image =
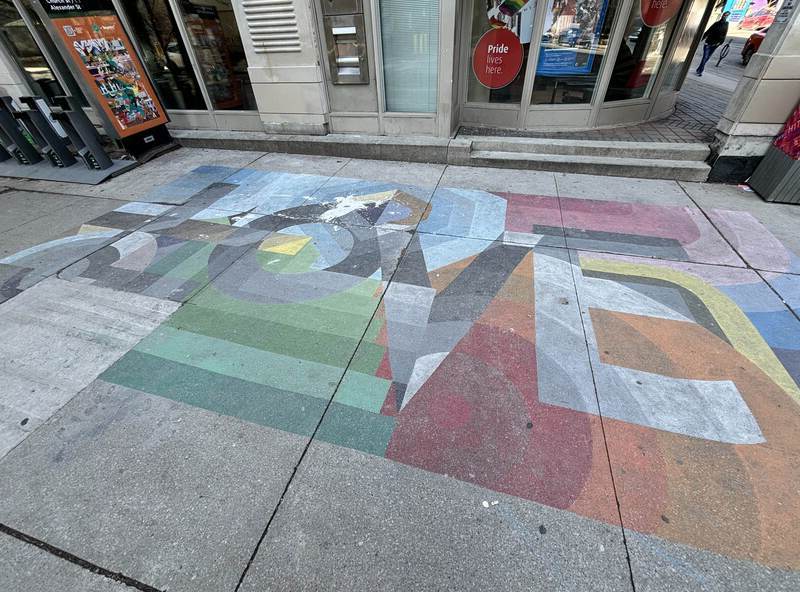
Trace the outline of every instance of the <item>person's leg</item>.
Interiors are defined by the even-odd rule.
[[[698,75],[702,75],[705,66],[708,60],[710,59],[716,48],[717,47],[705,43],[703,50],[703,56],[699,65],[696,72]]]

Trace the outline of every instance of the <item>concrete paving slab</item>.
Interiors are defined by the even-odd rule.
[[[425,212],[435,188],[435,182],[430,185],[416,184],[340,176],[333,176],[311,195],[304,198],[304,205],[282,210],[279,215],[302,220],[332,222],[349,226],[373,226],[397,230],[408,230],[416,227]],[[262,206],[256,209],[261,212],[268,211]]]
[[[252,169],[288,172],[303,174],[325,175],[330,176],[335,174],[349,162],[349,158],[297,154],[269,153],[245,166]]]
[[[107,199],[90,199],[84,198],[57,211],[38,217],[27,223],[5,231],[0,234],[0,259],[16,253],[23,250],[69,234],[74,234],[73,230],[85,223],[124,204],[120,201]]]
[[[556,197],[541,195],[532,195],[440,186],[433,193],[429,207],[417,228],[421,233],[473,238],[487,240],[500,240],[506,243],[528,246],[566,246],[559,204]]]
[[[559,198],[567,246],[575,249],[592,250],[679,261],[687,261],[744,267],[744,262],[696,206],[659,205],[591,199]]]
[[[0,232],[4,232],[48,214],[67,207],[79,201],[81,197],[63,195],[16,191],[0,194],[0,211],[2,215],[0,222]]]
[[[56,590],[62,592],[74,591],[87,592],[133,592],[135,589],[57,557],[32,545],[0,533],[0,589],[9,592],[21,591],[32,592],[51,592]]]
[[[389,182],[245,168],[219,182],[212,183],[188,199],[184,207],[175,210],[152,228],[157,229],[168,225],[169,218],[214,223],[237,227],[245,227],[277,230],[284,227],[287,219],[340,224],[350,226],[379,226],[389,230],[410,229],[416,225],[427,207],[433,188],[394,182]],[[196,172],[192,172],[174,183],[196,186]]]
[[[23,267],[12,265],[0,264],[0,303],[4,302],[20,293],[24,288],[30,287],[45,278],[37,274],[30,268]]]
[[[754,562],[770,569],[800,571],[797,531],[800,526],[800,499],[796,494],[800,470],[800,447],[795,436],[800,420],[800,323],[753,270],[580,252],[572,258],[603,424],[625,528],[736,560]],[[708,563],[715,566],[704,573],[723,590],[731,575],[724,561],[714,562],[709,555]]]
[[[304,460],[243,583],[242,592],[296,589],[357,590],[631,590],[621,529],[561,511],[355,451],[315,442]]]
[[[440,182],[440,186],[473,189],[495,192],[508,192],[535,195],[558,196],[554,173],[538,171],[518,170],[509,170],[485,167],[453,166],[447,166]]]
[[[4,179],[2,184],[29,191],[37,191],[59,193],[64,193],[66,187],[69,194],[129,201],[141,201],[153,188],[169,184],[197,167],[207,165],[237,169],[248,165],[266,153],[260,152],[233,150],[221,150],[198,148],[180,148],[162,155],[143,165],[99,185],[67,184],[51,181],[37,181],[18,179]]]
[[[95,198],[82,198],[79,202],[15,228],[0,236],[0,253],[7,256],[0,258],[0,265],[6,269],[0,275],[3,279],[0,294],[7,298],[31,286],[43,278],[53,274],[112,242],[128,232],[151,221],[169,210],[170,206],[133,202],[129,203]]]
[[[292,224],[296,225],[268,236],[258,248],[252,248],[188,301],[158,332],[147,338],[101,376],[105,380],[250,421],[307,436],[313,432],[370,321],[410,235],[399,231],[378,232],[375,228],[348,228],[319,224]]]
[[[125,294],[91,286],[82,286],[49,277],[0,306],[0,381],[4,386],[0,395],[0,458],[44,422],[176,309],[174,304],[140,296]]]
[[[373,181],[380,181],[435,188],[447,165],[438,164],[358,159],[351,159],[335,176],[361,179]]]
[[[589,175],[565,173],[555,173],[555,181],[557,185],[559,197],[584,198],[589,199],[665,205],[693,205],[676,181]]]
[[[306,443],[306,438],[250,424],[140,392],[96,381],[0,463],[0,522],[103,567],[162,590],[194,592],[233,591]]]
[[[748,264],[758,269],[780,272],[800,273],[800,222],[800,208],[794,205],[764,202],[756,193],[745,191],[734,185],[682,183],[683,188],[706,213],[711,221]]]
[[[643,592],[656,592],[686,590],[701,590],[711,592],[726,592],[733,590],[744,592],[791,592],[800,588],[800,572],[783,569],[766,567],[752,561],[740,560],[666,541],[657,537],[645,535],[628,530],[626,538],[636,590]]]
[[[800,315],[800,276],[791,274],[782,274],[771,272],[762,272],[761,274],[765,281],[774,289],[789,308],[793,310],[796,314]]]
[[[77,261],[59,273],[59,278],[184,303],[246,252],[256,247],[270,231],[233,226],[212,222],[186,219],[180,207],[177,212],[171,212],[140,230],[133,232]]]
[[[317,432],[316,439],[346,447],[476,485],[619,525],[607,460],[567,251],[442,236],[417,234],[405,253],[380,306]],[[585,401],[594,403],[593,414],[552,404],[549,400],[561,396],[561,390],[582,393]],[[565,349],[534,347],[539,344],[570,343],[575,347],[566,358],[558,356]],[[559,277],[553,268],[566,271]]]

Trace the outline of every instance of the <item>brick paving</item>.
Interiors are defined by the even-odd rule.
[[[705,83],[689,74],[678,98],[675,112],[668,117],[660,120],[628,126],[584,131],[542,132],[473,127],[461,127],[458,135],[487,135],[513,137],[524,137],[618,141],[707,143],[712,142],[716,125],[733,93],[728,90]]]

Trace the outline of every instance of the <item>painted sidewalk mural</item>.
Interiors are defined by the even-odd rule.
[[[103,380],[279,429],[319,439],[613,524],[620,522],[608,463],[610,459],[624,526],[701,549],[778,568],[800,570],[800,495],[800,440],[800,323],[755,269],[788,300],[798,285],[799,260],[749,214],[714,210],[707,219],[700,209],[441,188],[436,190],[386,183],[242,169],[224,177],[203,171],[155,192],[177,207],[135,202],[82,229],[74,238],[67,237],[4,260],[5,294],[23,289],[34,279],[58,272],[61,278],[185,303],[101,376]],[[773,245],[768,257],[749,247],[756,241]],[[192,195],[175,197],[190,186]]]

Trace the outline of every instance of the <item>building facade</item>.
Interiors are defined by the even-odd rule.
[[[175,128],[323,135],[335,133],[449,137],[462,125],[529,130],[589,129],[658,119],[671,113],[701,35],[717,2],[713,0],[183,0],[107,0],[116,10]],[[720,154],[748,157],[765,148],[764,139],[776,133],[800,97],[800,33],[791,0],[785,0],[783,18],[750,65],[723,121],[717,144]],[[10,96],[72,94],[80,96],[82,92],[34,4],[42,0],[11,0],[0,7],[0,87]],[[759,147],[742,148],[752,134],[759,135]],[[48,2],[76,2],[81,0],[44,0]]]

